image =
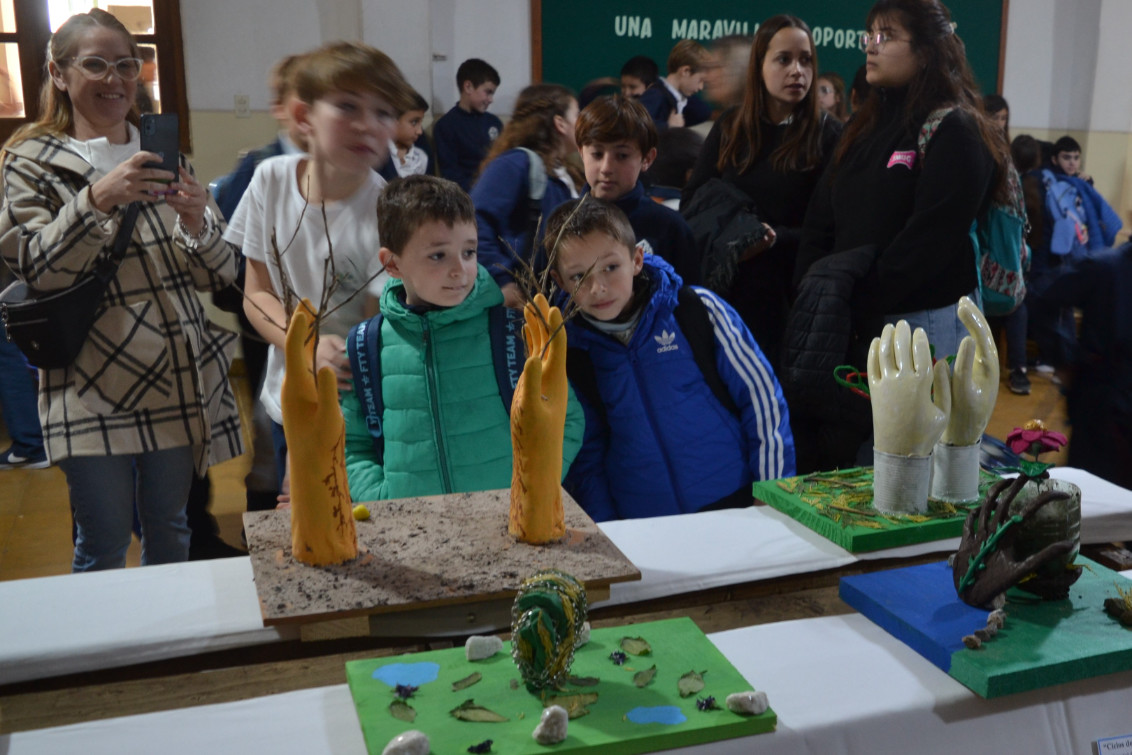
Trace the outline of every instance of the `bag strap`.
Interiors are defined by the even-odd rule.
[[[105,284],[109,284],[116,274],[117,270],[124,258],[132,236],[140,208],[139,202],[132,202],[126,207],[110,253],[95,265],[94,274]]]
[[[380,313],[352,328],[347,339],[347,350],[353,378],[354,389],[363,410],[378,464],[384,464],[383,401],[380,364],[381,344],[381,328],[383,317]]]
[[[494,368],[500,395],[506,412],[510,414],[513,399],[524,365],[522,354],[522,328],[525,320],[522,311],[498,305],[488,309],[489,329]]]
[[[917,148],[921,161],[925,158],[927,147],[931,139],[941,122],[952,112],[953,108],[949,107],[945,107],[931,111],[925,120],[920,130],[917,141]]]

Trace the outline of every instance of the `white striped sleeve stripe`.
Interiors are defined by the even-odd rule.
[[[779,431],[783,419],[780,407],[776,398],[775,379],[770,369],[744,339],[741,329],[731,319],[725,310],[725,306],[716,295],[705,289],[693,287],[708,309],[717,341],[722,345],[726,357],[747,388],[756,419],[756,428],[760,445],[758,452],[758,479],[765,480],[780,477],[785,467],[785,442]]]

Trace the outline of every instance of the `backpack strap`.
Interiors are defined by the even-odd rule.
[[[518,148],[528,156],[528,192],[527,199],[526,232],[527,247],[530,251],[529,260],[536,270],[541,269],[545,264],[545,257],[536,246],[538,239],[538,230],[542,217],[542,200],[546,192],[548,181],[546,167],[541,156],[536,152],[524,147]]]
[[[578,397],[583,399],[595,409],[604,419],[606,415],[604,404],[597,385],[596,374],[592,360],[587,350],[573,346],[567,346],[567,375],[569,383]]]
[[[490,340],[496,377],[500,395],[506,412],[510,414],[514,394],[524,366],[522,332],[524,317],[522,310],[513,309],[500,305],[491,307],[488,311]]]
[[[730,414],[739,418],[740,410],[719,373],[715,359],[715,338],[714,327],[709,313],[699,294],[690,286],[682,286],[678,291],[678,302],[673,314],[680,329],[691,347],[693,359],[712,393]],[[605,407],[597,384],[596,373],[588,351],[575,347],[567,347],[567,376],[575,394],[585,399],[604,417]]]
[[[384,464],[383,401],[380,364],[381,344],[381,328],[383,317],[380,313],[372,318],[353,327],[346,340],[347,349],[355,392],[362,407],[373,444],[377,463]]]
[[[718,371],[715,358],[715,346],[716,342],[713,324],[706,306],[698,293],[690,286],[682,286],[678,292],[678,302],[674,315],[680,328],[691,347],[694,360],[713,394],[732,415],[739,417],[740,411]]]
[[[921,127],[917,141],[917,148],[920,159],[923,160],[926,154],[927,146],[938,127],[944,118],[951,113],[954,108],[946,107],[931,111]]]

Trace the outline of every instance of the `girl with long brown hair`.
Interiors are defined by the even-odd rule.
[[[553,209],[566,200],[576,197],[583,181],[580,169],[566,159],[578,150],[574,140],[575,124],[579,112],[577,100],[569,89],[560,85],[543,83],[526,87],[519,95],[511,119],[493,145],[481,167],[480,175],[472,189],[471,196],[476,209],[479,260],[502,288],[507,306],[519,306],[522,301],[512,274],[521,260],[531,261],[540,218],[548,217]],[[531,199],[531,185],[546,182],[540,198]]]
[[[807,204],[841,131],[841,123],[822,115],[812,86],[817,68],[816,50],[808,25],[796,16],[776,15],[761,23],[750,55],[747,84],[741,105],[725,113],[712,128],[683,194],[683,207],[715,177],[744,191],[767,231],[762,240],[743,250],[732,282],[722,294],[737,310],[776,369],[789,301],[794,264]]]
[[[961,295],[977,296],[976,256],[971,236],[972,222],[994,197],[1005,191],[1008,150],[1001,128],[984,114],[962,42],[952,25],[949,10],[937,0],[879,0],[869,12],[861,46],[867,56],[868,99],[848,124],[833,161],[812,201],[798,261],[799,278],[816,260],[833,253],[871,245],[876,251],[875,263],[853,291],[858,331],[866,336],[884,323],[903,319],[926,330],[938,359],[955,353],[965,332],[955,311]],[[922,148],[921,132],[931,113],[948,109]]]

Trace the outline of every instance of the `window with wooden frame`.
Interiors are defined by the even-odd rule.
[[[117,17],[134,36],[142,51],[143,72],[138,85],[138,106],[153,112],[176,112],[182,114],[180,130],[182,152],[191,152],[191,146],[181,32],[179,0],[23,0],[0,0],[0,142],[7,139],[18,127],[38,117],[40,88],[46,76],[46,50],[51,34],[71,16],[98,7]]]

